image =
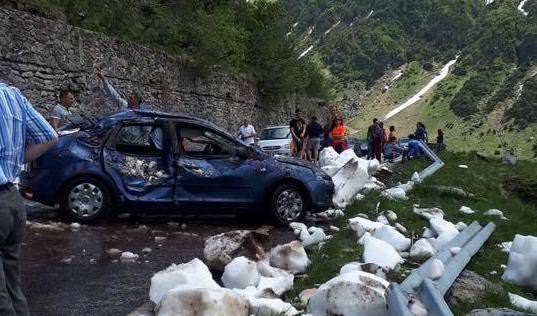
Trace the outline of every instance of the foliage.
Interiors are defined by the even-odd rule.
[[[160,1],[154,0],[24,0],[17,3],[25,9],[50,17],[62,18],[73,25],[140,43],[163,50],[180,58],[185,64],[203,73],[215,67],[235,72],[248,74],[258,81],[263,95],[271,97],[284,95],[297,91],[305,91],[314,96],[326,97],[326,84],[318,66],[307,60],[298,60],[296,51],[297,41],[286,36],[291,27],[290,20],[283,6],[277,1],[261,0],[247,2],[243,1],[223,0],[219,1],[205,0]]]

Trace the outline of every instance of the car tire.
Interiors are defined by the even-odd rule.
[[[60,204],[62,212],[68,220],[83,223],[91,223],[108,215],[111,208],[111,196],[110,191],[106,185],[100,180],[90,177],[81,177],[71,181],[65,186]]]
[[[279,226],[284,226],[294,221],[298,221],[305,215],[308,203],[305,193],[301,189],[294,185],[290,184],[279,185],[274,191],[270,199],[270,215],[273,222]]]

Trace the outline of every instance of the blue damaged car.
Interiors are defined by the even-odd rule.
[[[209,122],[186,115],[151,112],[126,112],[112,115],[99,121],[91,126],[60,137],[58,144],[32,164],[21,177],[20,190],[26,198],[51,206],[59,205],[62,212],[72,220],[83,222],[89,222],[121,211],[153,213],[162,211],[180,214],[195,214],[208,211],[214,213],[243,211],[260,215],[267,214],[279,225],[298,219],[307,212],[317,212],[327,210],[331,205],[334,186],[329,176],[310,163],[286,158],[272,157],[255,148],[249,147],[238,141],[231,135]]]

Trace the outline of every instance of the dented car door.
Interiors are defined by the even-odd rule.
[[[169,127],[162,122],[158,123],[150,122],[130,122],[117,127],[107,143],[103,151],[104,168],[114,181],[120,193],[120,199],[125,202],[173,203],[173,193],[175,182],[173,163],[173,153],[170,146]]]
[[[176,162],[177,172],[176,191],[175,195],[177,204],[187,208],[201,208],[205,209],[224,208],[232,208],[251,207],[255,202],[254,188],[256,175],[260,162],[253,160],[239,157],[238,152],[241,144],[213,130],[194,125],[178,125],[177,129],[178,149],[179,149]]]

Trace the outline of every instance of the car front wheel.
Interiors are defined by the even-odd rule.
[[[107,214],[110,208],[110,195],[106,186],[100,181],[96,179],[83,177],[70,182],[65,188],[61,206],[64,213],[70,220],[85,223],[91,222],[103,217]]]
[[[307,202],[305,195],[300,189],[293,185],[280,185],[274,192],[271,199],[270,212],[274,222],[279,225],[286,225],[294,221],[300,220],[305,214]]]

